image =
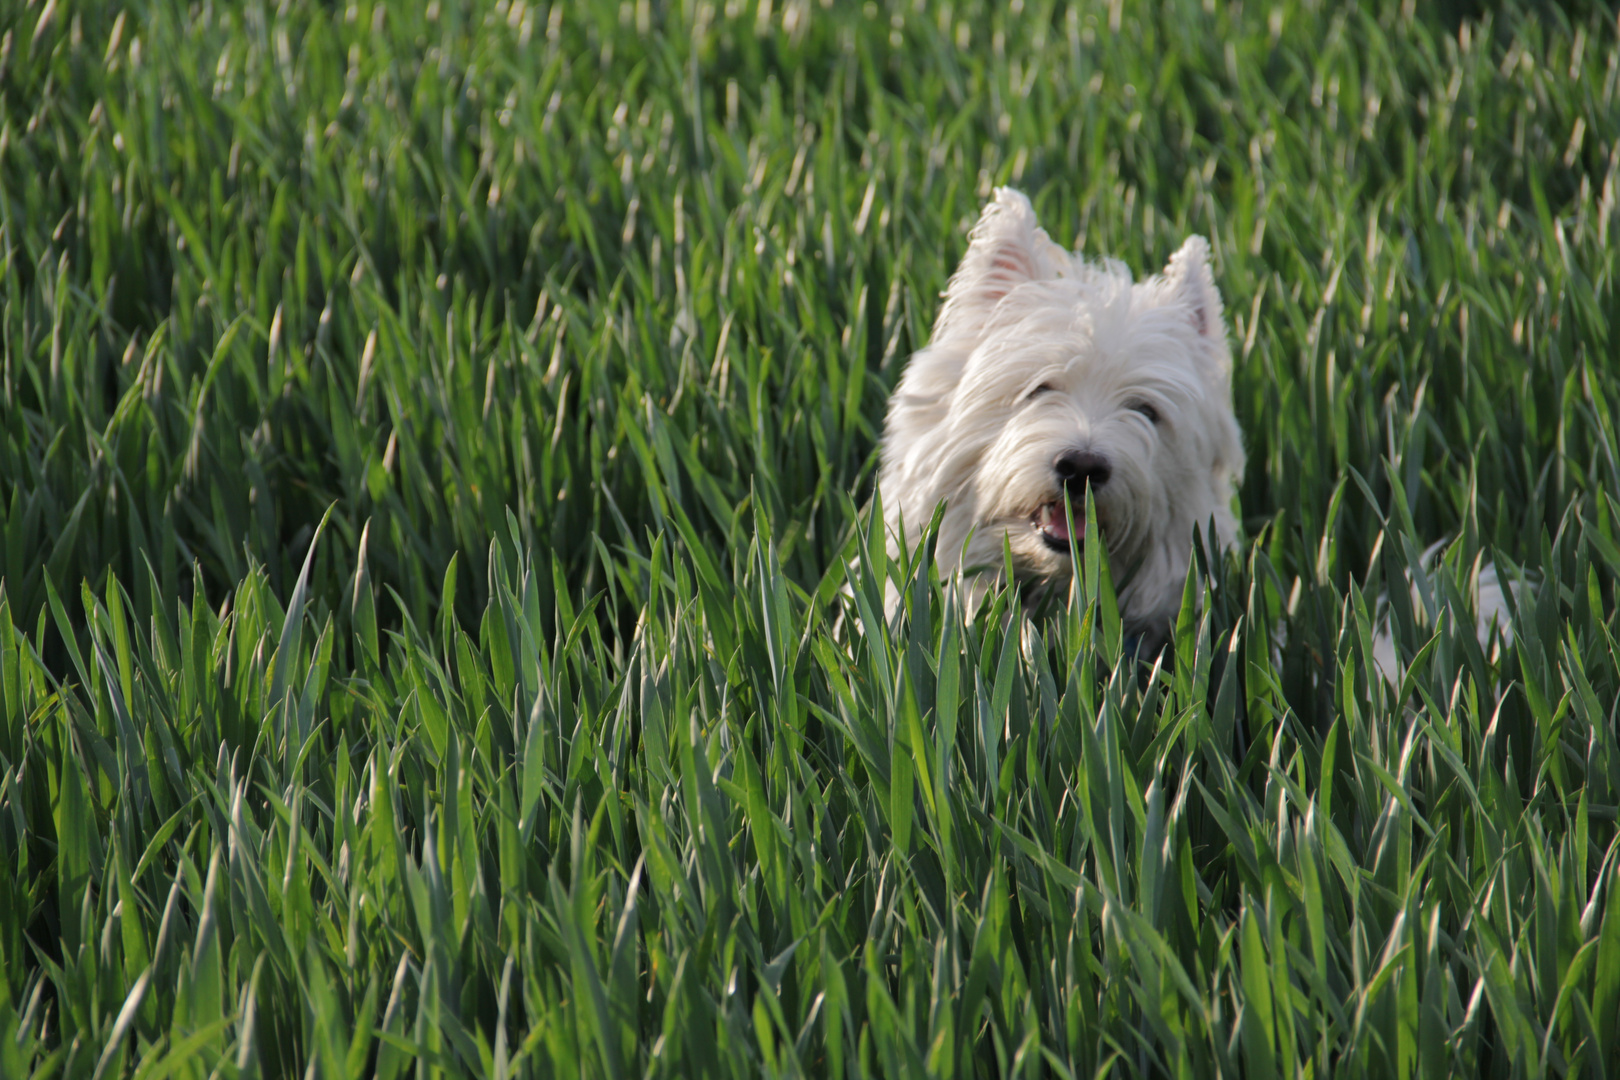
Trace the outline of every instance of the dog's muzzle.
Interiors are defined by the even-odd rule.
[[[1067,494],[1075,528],[1084,531],[1086,490],[1088,486],[1099,489],[1107,483],[1111,475],[1111,466],[1106,457],[1091,451],[1067,450],[1053,460],[1054,473],[1060,487]],[[1066,553],[1070,550],[1071,533],[1062,498],[1041,505],[1032,517],[1032,524],[1043,542],[1055,552]]]
[[[1111,465],[1106,457],[1091,451],[1068,450],[1059,455],[1053,462],[1054,472],[1060,484],[1068,491],[1071,502],[1083,505],[1087,484],[1099,488],[1105,485],[1111,476]]]

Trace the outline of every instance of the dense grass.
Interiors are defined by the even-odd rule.
[[[13,0],[0,14],[0,1076],[1515,1076],[1620,1074],[1620,634],[1615,242],[1620,161],[1620,39],[1613,14],[1276,4],[1049,5],[732,3],[244,4]],[[1052,235],[1149,272],[1192,230],[1211,237],[1234,340],[1237,405],[1250,455],[1241,501],[1251,543],[1191,583],[1172,651],[1152,668],[1122,656],[1105,568],[1090,564],[1068,610],[1038,623],[956,611],[924,551],[892,561],[862,518],[887,388],[926,333],[967,226],[996,182],[1030,191]],[[1508,642],[1476,643],[1465,596],[1481,555],[1534,571]],[[1407,674],[1393,687],[1371,665],[1371,597],[1405,576],[1390,615]],[[883,622],[884,581],[904,589],[905,611]],[[1432,574],[1418,553],[1449,540]]]

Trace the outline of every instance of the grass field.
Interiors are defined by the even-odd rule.
[[[779,0],[442,3],[8,0],[0,20],[0,1077],[1375,1077],[1620,1076],[1620,436],[1616,436],[1620,32],[1601,4],[1480,12],[1467,4],[933,2],[880,5]],[[1189,587],[1171,654],[1150,671],[1122,652],[1104,567],[1088,565],[1068,611],[1040,624],[955,612],[926,551],[893,561],[863,523],[887,391],[931,324],[940,290],[991,185],[1029,191],[1053,237],[1151,271],[1192,231],[1209,236],[1228,313],[1249,463],[1240,498],[1248,543]],[[1533,572],[1508,643],[1476,643],[1465,596],[1481,556]],[[1414,569],[1418,595],[1391,594],[1405,677],[1393,688],[1371,664],[1369,605]],[[905,612],[883,624],[884,580],[904,590]],[[1426,575],[1418,553],[1443,539],[1444,560]]]

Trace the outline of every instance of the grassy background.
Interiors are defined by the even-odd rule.
[[[1620,35],[1601,5],[1481,14],[1467,5],[948,4],[690,3],[244,4],[11,0],[0,13],[0,943],[0,1073],[5,1076],[1610,1075],[1620,1072],[1620,667],[1615,238],[1620,162]],[[887,390],[926,332],[968,226],[996,182],[1028,190],[1053,237],[1148,272],[1194,230],[1211,238],[1233,337],[1249,544],[1189,592],[1171,661],[1149,673],[1121,659],[1104,568],[1089,566],[1069,612],[1036,627],[956,617],[925,552],[896,564],[858,528]],[[1465,596],[1480,553],[1538,573],[1509,645],[1475,643]],[[1408,573],[1391,616],[1410,674],[1390,688],[1370,665],[1368,598]],[[881,624],[883,581],[906,588],[906,614]],[[1432,575],[1417,553],[1451,538]]]

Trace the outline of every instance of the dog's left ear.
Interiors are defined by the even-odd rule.
[[[1222,301],[1211,274],[1209,244],[1203,237],[1194,235],[1188,238],[1170,259],[1164,272],[1164,278],[1176,302],[1185,308],[1192,325],[1202,337],[1223,340],[1225,333]]]

